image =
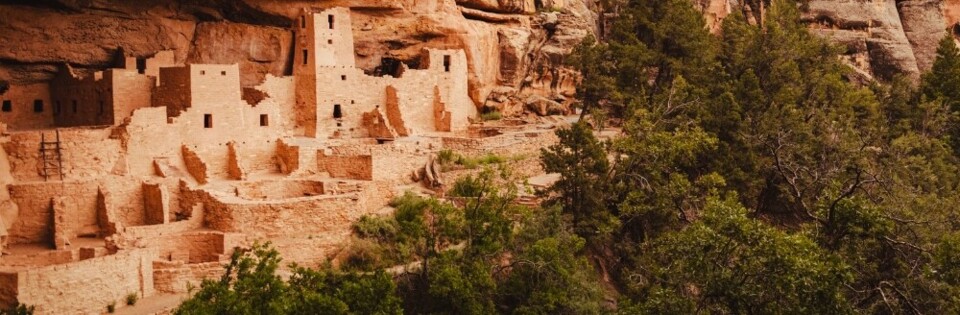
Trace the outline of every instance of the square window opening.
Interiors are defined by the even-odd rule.
[[[4,100],[2,104],[2,111],[5,112],[11,112],[12,110],[12,101],[8,100]]]
[[[221,75],[224,76],[226,76],[227,72],[225,71],[221,71]]]
[[[304,49],[302,52],[302,55],[303,65],[307,65],[308,63],[308,50]]]
[[[213,126],[212,114],[204,114],[204,128],[212,128]]]
[[[200,73],[201,75],[205,75],[205,70],[201,70]]]
[[[341,79],[342,81],[346,81],[347,80],[347,76],[345,75],[341,75]]]
[[[260,126],[269,126],[269,118],[267,114],[261,114],[260,117]]]
[[[328,39],[327,42],[330,46],[331,45],[333,44],[333,40],[332,39]]]
[[[305,16],[301,16],[300,19],[301,28],[306,28],[306,25]]]
[[[334,16],[332,15],[328,15],[328,21],[329,29],[334,29]]]
[[[34,112],[35,112],[39,113],[44,111],[44,104],[42,100],[35,100],[34,103]]]
[[[450,55],[444,55],[443,60],[443,67],[444,65],[445,72],[450,72],[451,63],[451,59]]]

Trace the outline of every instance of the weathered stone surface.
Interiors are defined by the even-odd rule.
[[[198,23],[192,44],[192,48],[187,58],[188,63],[205,63],[220,64],[239,63],[241,74],[241,85],[246,86],[254,86],[260,84],[268,73],[278,77],[284,75],[289,65],[288,60],[292,46],[292,34],[288,29],[227,22]]]
[[[1,79],[10,79],[16,83],[41,79],[50,79],[55,64],[70,63],[81,68],[105,68],[114,61],[117,48],[122,46],[128,54],[138,56],[149,56],[163,50],[173,50],[177,52],[177,60],[183,60],[191,45],[190,40],[194,35],[195,21],[157,17],[132,19],[122,16],[84,13],[67,13],[50,9],[8,5],[0,5],[0,37],[0,59],[2,63]]]
[[[456,0],[457,4],[462,5],[466,7],[502,13],[533,13],[536,9],[534,0]]]
[[[895,0],[885,0],[874,2],[864,2],[856,1],[842,2],[822,0],[814,0],[809,2],[808,9],[803,18],[810,24],[814,32],[829,37],[838,32],[841,37],[848,41],[852,38],[866,43],[866,53],[869,59],[870,71],[877,77],[888,80],[897,74],[905,74],[915,78],[919,76],[920,70],[911,45],[905,33],[896,4]],[[864,51],[848,51],[848,54],[862,53]]]
[[[936,56],[936,51],[939,42],[945,34],[946,28],[946,21],[942,1],[940,0],[914,0],[910,1],[902,1],[897,4],[899,11],[905,34],[913,48],[914,54],[920,71],[927,71],[931,68]]]

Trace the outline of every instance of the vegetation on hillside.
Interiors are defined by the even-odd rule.
[[[542,151],[544,169],[561,174],[540,210],[514,205],[514,185],[496,186],[492,170],[457,182],[450,193],[452,202],[407,195],[395,200],[393,217],[365,217],[354,227],[358,240],[340,269],[296,269],[288,282],[273,275],[280,258],[262,246],[236,255],[223,279],[205,282],[193,298],[180,307],[179,314],[324,312],[329,313],[484,314],[771,314],[960,314],[960,93],[960,52],[949,34],[941,43],[933,69],[917,83],[907,77],[863,87],[847,80],[850,70],[837,56],[839,49],[806,31],[794,1],[773,0],[762,25],[752,25],[737,13],[725,19],[720,37],[707,34],[701,14],[686,0],[631,0],[622,2],[619,17],[605,42],[585,41],[568,61],[585,75],[579,92],[586,119],[557,133],[561,142]],[[597,128],[613,125],[622,128],[622,137],[602,142],[593,135]],[[400,264],[408,268],[391,275],[383,270]]]

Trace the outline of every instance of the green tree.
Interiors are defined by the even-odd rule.
[[[702,220],[679,231],[669,233],[646,246],[641,266],[630,278],[636,280],[631,288],[636,293],[634,302],[627,302],[621,313],[662,314],[683,314],[702,313],[727,314],[845,314],[854,312],[844,297],[844,284],[854,276],[839,258],[819,248],[816,242],[802,235],[786,233],[764,223],[748,218],[747,211],[733,199],[722,201],[712,197],[707,203]]]
[[[602,236],[611,232],[618,224],[615,216],[607,210],[605,200],[607,178],[610,168],[606,150],[603,145],[593,134],[591,130],[584,122],[573,124],[569,129],[561,129],[557,131],[559,142],[541,150],[541,160],[546,172],[561,174],[561,179],[550,188],[557,196],[548,203],[562,205],[565,212],[571,215],[574,232],[588,239]]]
[[[294,272],[288,283],[276,274],[281,260],[277,251],[267,244],[255,244],[249,249],[236,249],[220,280],[203,280],[199,290],[177,308],[174,314],[402,314],[400,298],[396,294],[396,287],[391,277],[382,271],[361,274],[354,272],[343,273],[327,266],[320,270],[291,266]]]
[[[931,71],[923,75],[922,82],[922,93],[930,100],[937,99],[941,99],[954,111],[960,110],[960,50],[957,46],[955,40],[949,31],[940,41],[937,51],[937,56],[931,69]]]
[[[276,273],[281,259],[278,252],[267,244],[256,244],[249,249],[236,249],[232,255],[230,263],[226,266],[225,271],[219,280],[204,280],[201,285],[200,290],[187,300],[176,310],[175,314],[282,314],[288,311],[286,296],[288,288],[286,284]]]

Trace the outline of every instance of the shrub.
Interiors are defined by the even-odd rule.
[[[353,226],[353,230],[360,238],[375,238],[381,241],[388,241],[394,239],[397,232],[396,221],[392,218],[366,216],[362,216]]]
[[[481,114],[481,120],[486,121],[496,120],[500,120],[502,118],[502,114],[498,111],[492,111],[485,113]]]
[[[111,302],[111,303],[107,305],[107,312],[110,313],[114,313],[116,309],[116,302]]]
[[[0,315],[33,315],[35,310],[35,306],[30,306],[23,304],[18,304],[18,305],[9,309],[0,310]]]
[[[448,164],[454,162],[461,157],[460,155],[456,153],[449,149],[444,149],[438,152],[438,161],[441,165]]]
[[[126,296],[126,304],[131,306],[136,304],[138,300],[139,297],[137,293],[131,293]]]

